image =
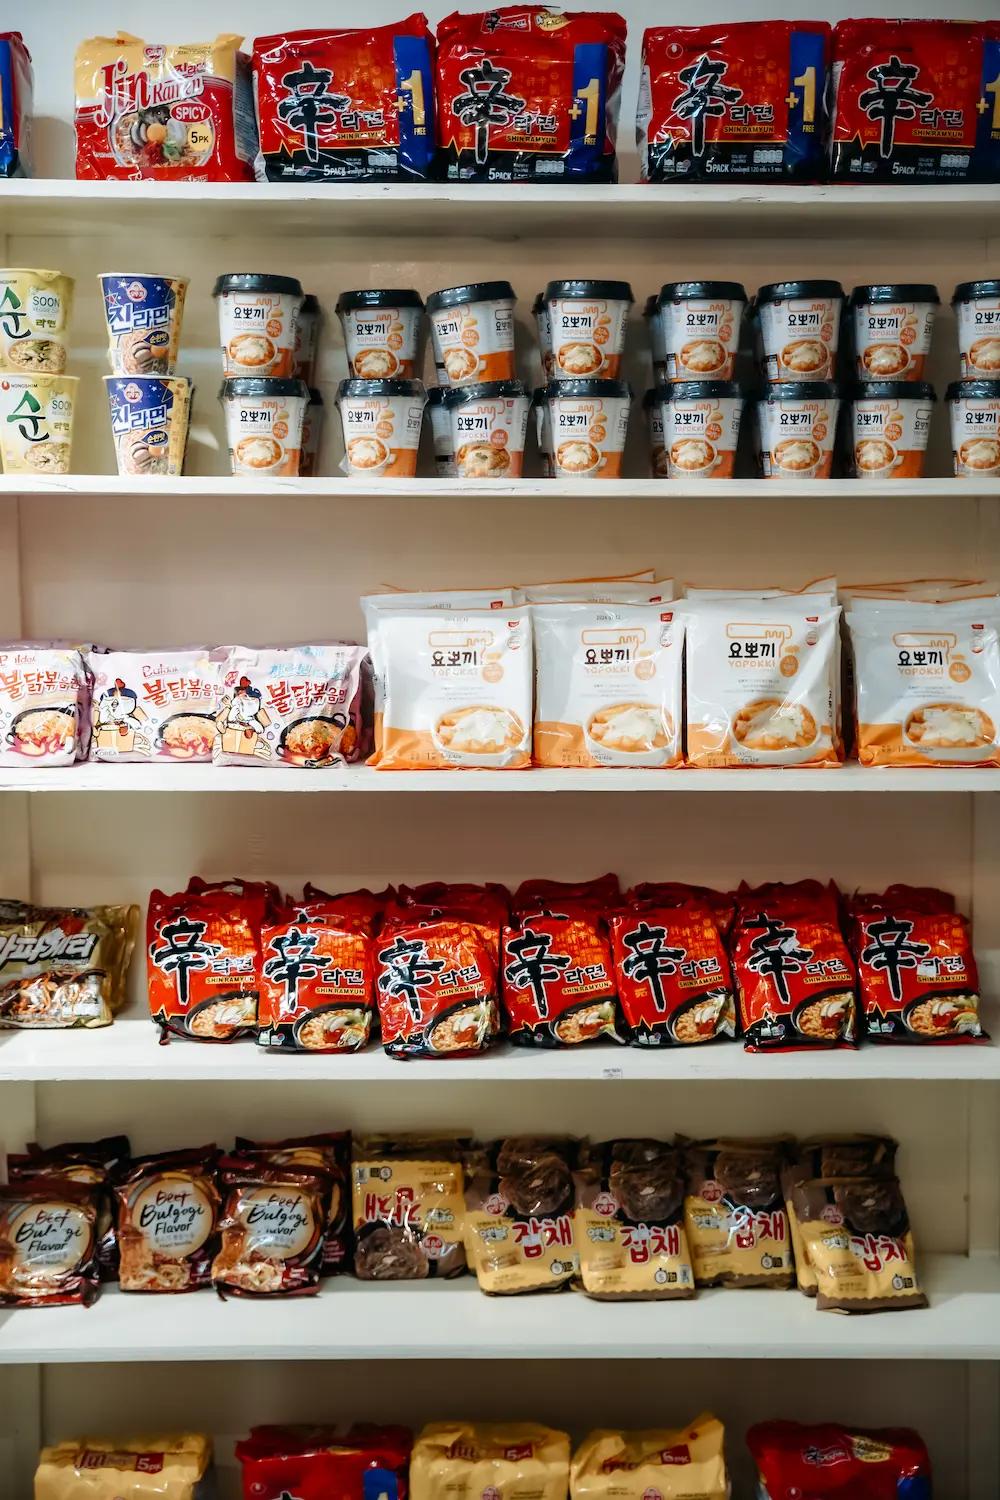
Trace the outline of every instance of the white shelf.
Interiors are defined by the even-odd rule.
[[[397,244],[412,236],[456,234],[507,240],[530,236],[591,240],[608,233],[624,239],[700,235],[711,229],[730,235],[851,237],[861,229],[880,238],[960,239],[996,232],[1000,225],[1000,186],[735,186],[707,185],[318,184],[237,184],[74,181],[38,179],[0,182],[0,211],[9,234],[105,235],[141,224],[144,235],[165,231],[179,234],[361,236],[391,234]]]
[[[0,1082],[222,1082],[264,1084],[272,1082],[325,1082],[339,1085],[412,1082],[501,1084],[598,1081],[834,1082],[847,1084],[871,1081],[1000,1082],[1000,1044],[944,1047],[863,1045],[858,1051],[749,1054],[738,1041],[690,1048],[646,1049],[600,1044],[557,1050],[520,1048],[504,1044],[481,1056],[463,1059],[415,1059],[407,1064],[390,1058],[375,1044],[360,1053],[338,1056],[266,1051],[250,1041],[213,1045],[172,1038],[165,1047],[148,1015],[131,1014],[100,1030],[0,1031]],[[996,1034],[993,1011],[985,1019],[987,1029]]]
[[[0,767],[0,792],[125,792],[170,793],[182,792],[413,793],[417,792],[535,794],[567,792],[630,793],[751,792],[842,792],[967,793],[1000,792],[1000,768],[867,768],[853,763],[834,768],[762,768],[643,770],[605,768],[550,770],[383,771],[363,765],[313,770],[269,766],[217,767],[211,764],[82,764],[66,767]]]
[[[108,1289],[90,1309],[76,1307],[0,1312],[0,1363],[145,1362],[181,1360],[566,1359],[793,1359],[797,1358],[994,1360],[1000,1357],[1000,1263],[993,1257],[928,1256],[920,1263],[921,1276],[932,1305],[927,1309],[854,1317],[818,1312],[814,1302],[793,1291],[714,1289],[687,1303],[602,1304],[572,1294],[486,1298],[472,1282],[358,1284],[348,1277],[327,1283],[316,1298],[222,1301],[209,1291],[177,1296],[130,1295]]]

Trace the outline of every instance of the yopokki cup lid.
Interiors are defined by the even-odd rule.
[[[950,401],[969,399],[980,399],[993,400],[1000,399],[1000,380],[973,379],[952,382],[947,388],[946,399]]]
[[[759,391],[757,399],[763,402],[778,403],[785,401],[795,401],[839,398],[841,391],[839,384],[833,381],[787,381],[774,383],[764,387]]]
[[[784,281],[759,287],[755,297],[755,305],[759,306],[766,303],[795,299],[821,298],[828,299],[843,299],[845,295],[843,287],[839,282],[831,280],[802,280],[798,281]]]
[[[571,378],[559,381],[550,381],[545,389],[546,396],[549,401],[562,398],[584,398],[603,397],[632,399],[632,389],[626,381],[614,379],[598,379],[597,378]]]
[[[501,380],[492,382],[483,382],[461,387],[457,387],[446,391],[443,398],[443,404],[449,408],[469,402],[509,397],[514,398],[522,397],[528,400],[528,391],[520,380]]]
[[[425,390],[421,381],[413,379],[390,378],[376,379],[347,378],[340,382],[337,392],[337,401],[347,398],[364,398],[381,396],[400,397],[410,396],[424,398]]]
[[[661,287],[658,300],[660,305],[680,300],[711,300],[720,299],[747,302],[747,294],[743,284],[727,281],[683,281],[678,283],[666,284]]]
[[[861,382],[849,391],[852,400],[878,399],[936,401],[936,394],[933,386],[928,382],[912,381],[879,381]]]
[[[616,300],[634,302],[634,295],[630,284],[626,281],[581,279],[551,280],[545,290],[546,302],[558,299],[589,299]]]
[[[739,382],[720,380],[704,380],[702,381],[684,381],[664,384],[659,391],[660,401],[673,401],[721,398],[743,398],[744,392]]]
[[[952,304],[984,298],[1000,298],[1000,279],[971,281],[958,284],[955,288],[952,299]]]
[[[895,302],[929,303],[936,304],[940,303],[940,296],[936,286],[929,284],[870,284],[855,287],[850,294],[849,306],[854,307],[876,303]]]
[[[309,388],[303,380],[294,378],[269,378],[257,376],[245,377],[226,378],[220,387],[219,396],[221,400],[250,397],[259,398],[270,396],[283,397],[299,397],[308,400],[310,396]]]
[[[422,297],[413,288],[406,289],[354,289],[341,292],[335,309],[338,314],[348,311],[384,307],[411,307],[422,309],[424,305]]]
[[[263,273],[228,273],[219,276],[214,284],[212,297],[234,292],[271,292],[295,296],[302,298],[303,294],[301,283],[297,278]]]
[[[462,285],[433,292],[428,296],[426,306],[428,314],[444,309],[476,302],[503,300],[516,300],[513,288],[509,281],[498,280]]]

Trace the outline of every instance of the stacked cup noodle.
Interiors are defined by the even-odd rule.
[[[732,478],[744,404],[743,392],[733,377],[747,297],[742,284],[724,281],[683,281],[664,285],[645,305],[656,384],[644,400],[650,440],[650,471],[653,476],[689,480]]]
[[[557,477],[581,480],[617,478],[621,475],[632,394],[630,386],[620,376],[626,325],[634,297],[628,282],[596,279],[552,280],[536,301],[535,310],[543,367],[549,383],[536,394],[536,416],[543,467]]]
[[[848,451],[848,466],[856,478],[863,480],[913,479],[923,477],[926,449],[936,396],[933,386],[923,378],[940,297],[934,285],[878,283],[855,287],[848,302],[849,326],[853,344],[855,385],[851,394]]]
[[[420,329],[424,303],[413,288],[373,288],[342,291],[337,306],[344,337],[349,375],[338,387],[337,401],[343,432],[345,473],[362,479],[413,478],[415,474],[427,392],[418,377]],[[448,473],[448,463],[440,451],[435,428],[435,451],[438,471]]]
[[[99,275],[109,343],[109,361],[112,373],[105,380],[119,475],[136,476],[177,476],[182,473],[187,443],[193,387],[190,379],[176,375],[182,318],[188,282],[185,278],[130,272]]]
[[[952,301],[956,313],[962,378],[948,386],[947,397],[950,410],[954,472],[959,477],[1000,479],[1000,279],[961,283],[956,287]]]
[[[72,312],[74,280],[56,271],[17,268],[0,270],[0,465],[5,475],[59,475],[71,472],[73,420],[79,379],[65,374],[68,352],[68,331]]]
[[[310,387],[318,340],[319,307],[315,297],[304,295],[301,283],[294,277],[264,273],[235,272],[219,276],[212,291],[218,306],[224,378],[220,393],[226,421],[227,440],[233,475],[261,478],[294,477],[314,471],[322,411],[322,397]],[[308,441],[309,449],[303,468],[304,445]]]

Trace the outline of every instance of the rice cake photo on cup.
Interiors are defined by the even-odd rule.
[[[250,377],[235,377],[224,380],[219,393],[225,416],[228,447],[233,474],[263,478],[294,477],[299,474],[303,432],[309,390],[303,380]]]

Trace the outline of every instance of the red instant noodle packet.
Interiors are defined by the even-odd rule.
[[[260,1426],[252,1428],[249,1437],[236,1443],[235,1454],[241,1466],[244,1500],[284,1500],[292,1494],[299,1500],[356,1500],[366,1492],[365,1475],[372,1470],[387,1470],[395,1476],[397,1500],[405,1500],[412,1435],[406,1428],[355,1424],[343,1435],[330,1426]]]
[[[378,911],[378,899],[367,890],[342,896],[319,897],[270,909],[261,931],[261,975],[257,1039],[259,1045],[274,1049],[327,1052],[358,1050],[368,1042],[374,1014],[372,936]]]
[[[609,920],[614,959],[614,976],[629,1043],[642,1046],[683,1045],[736,1036],[735,1006],[729,960],[713,908],[697,895],[682,895],[680,886],[675,900],[637,899],[633,890],[630,910],[614,914]],[[657,887],[649,884],[641,890],[656,891]]]
[[[621,1042],[612,956],[605,918],[608,909],[621,903],[619,879],[610,874],[588,882],[573,883],[539,879],[524,881],[512,897],[511,906],[515,925],[505,928],[503,936],[503,999],[512,1042],[524,1046],[570,1046],[607,1037]]]
[[[731,941],[730,955],[739,1004],[741,1026],[748,1051],[797,1050],[814,1046],[854,1047],[857,976],[851,955],[841,930],[837,888],[811,879],[791,884],[774,883],[737,892],[737,909]]]
[[[850,937],[858,968],[861,1033],[868,1040],[948,1044],[986,1040],[980,1017],[979,977],[967,918],[956,912],[953,896],[933,889],[893,885],[880,895],[858,894],[850,904]]]
[[[757,1468],[760,1500],[905,1500],[930,1500],[932,1475],[929,1455],[922,1439],[913,1430],[897,1428],[879,1429],[852,1428],[835,1423],[806,1424],[777,1420],[756,1424],[747,1432],[747,1443]]]

